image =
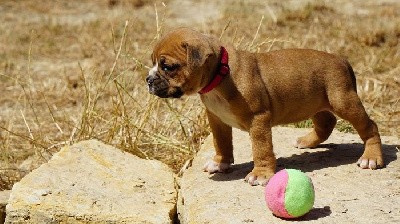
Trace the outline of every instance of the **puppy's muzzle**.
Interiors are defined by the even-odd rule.
[[[170,87],[168,80],[167,80],[156,74],[152,74],[147,76],[146,80],[148,87],[149,92],[152,94],[157,96],[161,98],[180,98],[183,94],[182,90],[180,88],[176,87]]]
[[[169,86],[167,80],[161,78],[160,76],[156,75],[150,75],[146,78],[147,86],[148,84],[148,89],[151,94],[156,95],[160,97],[165,98],[167,97],[168,93]]]

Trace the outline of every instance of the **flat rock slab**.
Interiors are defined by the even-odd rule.
[[[296,138],[308,133],[310,129],[296,129],[279,127],[273,129],[273,140],[275,153],[278,159],[278,169],[289,168],[300,169],[312,178],[315,187],[316,197],[314,207],[309,213],[294,221],[308,221],[315,223],[400,223],[400,164],[399,139],[392,137],[382,137],[384,153],[387,164],[387,168],[376,170],[361,169],[354,164],[363,153],[363,145],[358,135],[336,132],[322,145],[315,149],[296,149],[292,145]],[[207,139],[192,163],[192,167],[185,171],[180,183],[181,187],[178,202],[178,215],[182,224],[193,223],[281,223],[293,222],[275,217],[268,209],[264,199],[264,188],[260,186],[250,187],[243,179],[253,167],[250,141],[247,133],[235,130],[233,134],[235,163],[229,173],[212,175],[202,172],[203,164],[214,155],[212,136]]]
[[[175,184],[174,175],[167,166],[158,161],[144,160],[95,140],[91,140],[78,143],[64,148],[54,156],[48,163],[44,164],[26,176],[13,187],[9,202],[6,208],[7,214],[6,223],[172,223],[176,212],[176,199],[177,195]]]

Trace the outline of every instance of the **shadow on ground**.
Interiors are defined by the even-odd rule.
[[[287,157],[282,157],[277,159],[277,171],[286,168],[298,169],[304,172],[310,172],[330,167],[336,167],[351,164],[355,164],[358,159],[362,154],[364,149],[364,145],[359,143],[352,144],[323,144],[318,147],[327,149],[324,151],[313,151],[313,149],[298,155],[297,154]],[[245,163],[237,164],[232,165],[231,169],[226,173],[217,173],[209,177],[213,180],[218,181],[228,181],[242,179],[252,170],[254,163],[250,161]],[[383,145],[383,152],[386,165],[388,165],[397,159],[397,153],[396,145]]]
[[[305,215],[298,218],[290,219],[282,218],[278,217],[278,218],[291,222],[295,221],[298,222],[316,220],[329,216],[332,212],[330,207],[329,206],[325,206],[321,208],[313,208]]]

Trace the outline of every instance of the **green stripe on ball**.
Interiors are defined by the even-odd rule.
[[[311,179],[301,171],[293,169],[286,169],[289,177],[285,193],[285,207],[288,213],[289,214],[294,217],[299,217],[305,214],[310,211],[313,206],[315,197],[314,188]]]

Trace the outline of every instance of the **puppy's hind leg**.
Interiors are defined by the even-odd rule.
[[[331,112],[327,111],[323,111],[316,113],[312,118],[312,120],[314,127],[313,131],[312,131],[308,134],[302,137],[298,138],[295,144],[295,147],[300,148],[314,148],[324,141],[329,137],[333,130],[336,124],[336,118]]]
[[[337,95],[335,100],[331,101],[331,104],[335,113],[340,117],[350,122],[356,130],[361,138],[365,144],[365,148],[364,152],[360,158],[356,163],[362,168],[368,168],[373,169],[380,168],[384,166],[384,162],[382,154],[382,148],[381,141],[377,126],[374,121],[371,120],[367,114],[356,92],[354,91],[349,93]]]

